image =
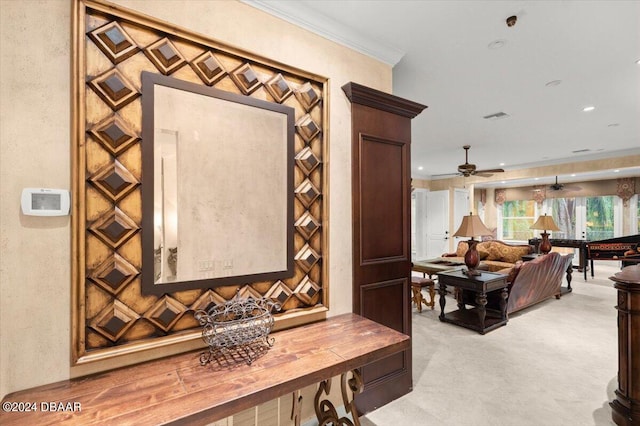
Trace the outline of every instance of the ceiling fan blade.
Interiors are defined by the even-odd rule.
[[[463,175],[460,173],[444,173],[446,174],[441,174],[431,175],[431,177],[443,177],[458,176]]]
[[[582,189],[581,187],[577,186],[565,185],[564,188],[565,190],[572,191],[578,191]]]
[[[479,173],[477,172],[473,174],[474,176],[483,177],[489,177],[493,176],[493,173]]]
[[[476,170],[475,173],[476,175],[482,173],[497,173],[504,172],[504,169],[498,168],[496,169],[490,169]]]

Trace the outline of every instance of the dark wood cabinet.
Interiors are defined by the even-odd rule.
[[[410,160],[411,120],[427,107],[410,101],[353,83],[348,83],[342,88],[351,102],[352,137],[353,287],[353,312],[411,336],[410,283],[411,266],[410,227]],[[402,352],[363,367],[361,371],[365,390],[355,398],[359,413],[366,413],[409,392],[412,388],[411,349]]]
[[[626,267],[609,279],[615,282],[614,286],[618,291],[617,307],[618,313],[618,347],[619,351],[618,388],[615,392],[616,398],[610,404],[612,411],[612,419],[617,425],[624,426],[640,425],[640,265]]]

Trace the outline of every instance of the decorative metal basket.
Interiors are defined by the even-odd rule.
[[[201,364],[205,365],[215,359],[219,363],[229,363],[239,358],[249,364],[261,354],[274,344],[275,338],[268,338],[274,323],[274,319],[271,312],[281,308],[280,304],[269,299],[262,298],[256,299],[250,297],[246,299],[236,298],[225,303],[214,306],[207,311],[201,310],[196,311],[194,316],[203,328],[202,338],[209,347],[208,351],[202,353],[200,357]]]

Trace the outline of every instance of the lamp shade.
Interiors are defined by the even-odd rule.
[[[459,228],[453,235],[455,237],[470,237],[479,236],[492,235],[492,231],[487,228],[486,227],[478,216],[474,216],[471,212],[470,215],[463,217],[462,222]]]
[[[529,228],[532,229],[541,230],[545,231],[549,230],[550,231],[560,231],[560,230],[555,223],[552,216],[547,216],[547,214],[543,214],[545,215],[540,216],[534,224]]]

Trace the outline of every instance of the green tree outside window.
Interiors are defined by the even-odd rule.
[[[587,221],[586,225],[587,239],[592,241],[613,238],[614,236],[614,196],[601,196],[599,197],[590,197],[586,198],[586,203]]]
[[[534,236],[534,231],[530,229],[535,220],[535,201],[531,200],[515,200],[513,201],[505,201],[502,207],[503,213],[502,217],[503,233],[503,240],[511,240],[526,241]]]

